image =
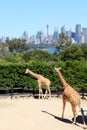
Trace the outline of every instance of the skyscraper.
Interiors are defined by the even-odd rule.
[[[22,35],[22,39],[26,40],[27,43],[29,39],[27,31],[24,31]]]
[[[59,37],[58,28],[54,28],[53,38],[53,42],[57,42],[56,41]]]
[[[44,35],[42,30],[38,31],[36,35],[36,39],[38,40],[38,43],[42,43],[44,40]]]
[[[75,39],[78,44],[80,43],[81,35],[81,25],[79,24],[77,24],[75,28],[76,36],[76,38]]]
[[[49,25],[46,25],[47,29],[47,38],[49,34],[48,35],[49,31],[48,33],[49,29]]]
[[[66,31],[65,24],[62,28],[61,26],[61,33],[65,33],[66,35]]]
[[[87,43],[87,28],[82,28],[82,34],[84,37],[84,43]]]
[[[67,31],[66,32],[66,36],[70,38],[71,38],[71,30]]]

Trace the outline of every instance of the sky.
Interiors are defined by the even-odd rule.
[[[42,30],[46,35],[47,30],[46,26],[49,25],[49,34],[51,34],[54,32],[54,28],[57,27],[60,33],[60,31],[62,26],[65,25],[67,30],[72,29],[70,30],[75,31],[75,25],[77,24],[81,24],[81,27],[87,27],[87,0],[48,0],[9,0],[1,0],[0,3],[0,37],[3,36],[16,37],[20,37],[23,33],[25,30],[30,35],[36,35],[37,31]]]

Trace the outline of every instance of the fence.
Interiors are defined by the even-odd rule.
[[[0,89],[0,96],[6,96],[7,95],[11,97],[12,99],[15,95],[15,97],[19,96],[20,97],[29,97],[33,96],[35,98],[39,97],[38,96],[38,90],[33,89],[31,90],[24,90],[23,88],[19,87],[15,88],[13,88],[6,90],[8,89]],[[82,99],[85,99],[85,96],[87,96],[87,88],[76,88],[75,90],[80,94]],[[57,88],[57,90],[55,90],[51,91],[52,96],[54,96],[58,97],[62,94],[63,90],[63,88]],[[45,93],[45,89],[43,89],[43,95]],[[34,88],[33,86],[32,88]]]

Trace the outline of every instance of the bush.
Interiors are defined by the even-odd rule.
[[[65,62],[61,61],[54,63],[56,64],[52,64],[42,61],[44,62],[36,62],[36,61],[29,63],[1,63],[0,66],[0,89],[6,89],[8,91],[12,88],[18,87],[28,91],[28,90],[30,91],[34,89],[34,90],[38,90],[38,88],[37,79],[36,79],[32,76],[29,74],[25,74],[25,70],[28,68],[32,71],[36,73],[40,74],[47,78],[51,81],[51,90],[56,91],[60,88],[61,85],[59,79],[57,75],[53,70],[56,67],[60,67],[62,68],[61,71],[64,78],[71,86],[77,88],[77,87],[84,88],[82,87],[87,88],[87,64],[86,62],[76,61],[78,60],[70,61],[72,60],[68,60]]]
[[[19,63],[6,63],[0,64],[0,89],[6,89],[8,90],[12,88],[18,87],[22,87],[24,89],[28,90],[32,90],[34,86],[36,90],[37,89],[38,89],[37,85],[38,87],[37,81],[34,77],[28,74],[25,74],[25,70],[28,68],[32,71],[36,73],[40,74],[49,79],[52,81],[52,77],[53,79],[55,78],[51,75],[53,75],[53,70],[52,66],[44,62],[41,62],[39,63],[34,62],[30,64],[26,63],[21,64]]]

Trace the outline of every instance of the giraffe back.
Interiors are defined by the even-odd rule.
[[[76,105],[80,105],[81,101],[81,98],[78,92],[74,90],[71,86],[67,86],[67,88],[65,88],[63,94],[63,98],[72,104],[76,106]]]

